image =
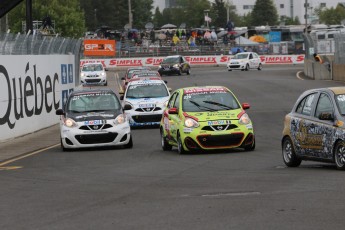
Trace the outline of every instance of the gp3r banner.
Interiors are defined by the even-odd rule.
[[[110,40],[92,39],[86,40],[88,39],[84,40],[84,55],[87,56],[115,56],[116,51],[116,47],[115,40]]]

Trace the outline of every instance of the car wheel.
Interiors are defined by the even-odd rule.
[[[161,145],[163,150],[166,151],[172,150],[172,145],[170,145],[166,139],[165,135],[164,137],[164,132],[161,128],[160,132],[161,134]]]
[[[285,137],[283,141],[282,148],[282,150],[283,160],[287,167],[298,167],[301,163],[302,160],[297,157],[291,140],[289,137]]]
[[[130,134],[130,139],[128,143],[123,146],[126,148],[132,148],[133,146],[133,142],[132,137]]]
[[[261,69],[262,71],[262,64],[260,63],[257,69],[260,71]]]
[[[107,80],[104,85],[105,86],[107,86],[108,85]]]
[[[181,75],[181,69],[179,69],[177,73],[179,75]]]
[[[247,146],[246,146],[243,148],[247,151],[253,151],[255,148],[255,139],[254,137],[253,143],[251,145]]]
[[[191,72],[189,68],[186,73],[188,74],[186,75],[190,75]]]
[[[179,132],[177,136],[178,152],[180,154],[185,154],[186,152],[183,146],[183,145]]]
[[[245,70],[245,71],[249,71],[249,64],[247,64]]]
[[[334,151],[334,159],[337,169],[341,170],[345,170],[345,142],[343,141],[339,141],[336,145]]]
[[[65,148],[62,141],[62,138],[60,138],[60,143],[62,151],[65,152],[69,151],[69,149]]]
[[[233,71],[230,69],[228,69],[228,71]]]

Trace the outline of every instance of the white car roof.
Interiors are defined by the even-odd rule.
[[[157,80],[159,79],[155,80],[147,79],[142,79],[140,80],[134,80],[129,82],[128,85],[128,86],[131,85],[138,85],[153,84],[164,84],[166,83],[162,80]],[[136,78],[139,79],[141,78]]]

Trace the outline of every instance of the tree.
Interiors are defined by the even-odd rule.
[[[278,19],[278,15],[277,10],[272,0],[256,0],[254,7],[251,13],[251,25],[255,26],[268,25],[277,25]]]
[[[227,22],[227,10],[225,4],[226,3],[222,0],[215,0],[215,1],[212,5],[211,9],[210,16],[212,19],[212,25],[214,25],[216,27],[224,27],[224,26]]]
[[[153,23],[156,28],[160,28],[163,24],[163,16],[159,9],[159,7],[156,7],[155,12],[153,16]]]
[[[316,8],[315,12],[317,12],[319,17],[320,22],[326,24],[332,25],[337,24],[342,24],[341,21],[345,19],[345,9],[343,5],[339,4],[335,7],[337,8],[331,7],[329,10],[328,8],[320,9],[319,12]]]
[[[78,37],[82,36],[85,31],[85,27],[84,14],[80,7],[79,0],[34,0],[32,8],[33,20],[42,21],[48,15],[54,23],[55,21],[55,32],[63,36],[68,37]],[[9,23],[11,32],[15,33],[20,32],[24,32],[22,29],[22,22],[26,22],[26,6],[25,1],[21,3],[11,11],[9,13]]]
[[[153,0],[132,0],[133,21],[133,26],[139,29],[145,28],[145,26],[148,22],[152,22],[152,17],[153,17],[152,13],[153,7]]]

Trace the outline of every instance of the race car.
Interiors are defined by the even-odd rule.
[[[221,86],[201,86],[199,87],[193,87],[181,88],[174,91],[170,97],[167,107],[164,111],[160,125],[161,143],[163,151],[171,150],[174,145],[180,154],[209,150],[221,149],[242,148],[248,151],[255,150],[255,139],[253,125],[246,111],[251,106],[247,103],[240,104],[236,97],[228,88]]]
[[[64,107],[56,110],[56,114],[60,116],[60,133],[61,147],[63,151],[71,149],[91,147],[110,146],[123,146],[130,149],[133,145],[130,127],[123,110],[130,109],[129,105],[122,108],[119,100],[115,93],[109,89],[93,89],[91,90],[85,90],[75,91],[70,94]]]
[[[151,71],[151,68],[147,66],[142,66],[138,67],[129,67],[126,71],[124,77],[121,78],[121,87],[123,91],[125,90],[128,83],[132,78],[133,74],[136,73],[143,71],[143,72],[150,71]]]
[[[170,95],[170,90],[164,81],[158,78],[136,78],[138,79],[133,79],[128,83],[127,88],[124,94],[119,98],[122,100],[123,106],[130,105],[131,109],[126,111],[126,115],[129,121],[131,127],[146,126],[159,126],[163,111],[165,108]]]
[[[102,85],[107,86],[107,75],[106,73],[107,69],[103,67],[104,66],[100,63],[87,63],[83,65],[81,69],[80,76],[81,84],[84,85],[91,85],[89,84]]]
[[[161,63],[160,63],[158,71],[161,76],[166,75],[170,75],[175,74],[180,75],[183,73],[187,73],[185,74],[190,75],[191,71],[191,67],[189,63],[184,56],[178,55],[172,55],[174,56],[169,56],[165,57]]]
[[[260,58],[258,54],[254,52],[240,52],[242,53],[238,53],[233,57],[231,58],[227,64],[227,67],[228,71],[237,70],[247,71],[251,69],[263,70],[262,69],[262,63]]]

